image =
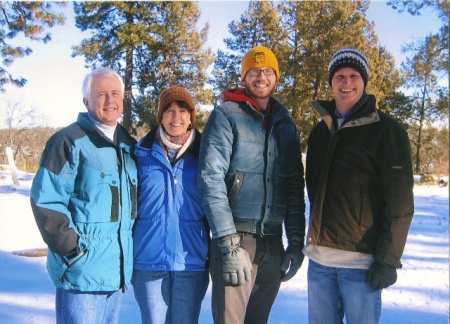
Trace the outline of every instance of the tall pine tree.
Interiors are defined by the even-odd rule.
[[[421,155],[423,141],[424,139],[422,135],[423,131],[426,126],[432,126],[435,120],[439,120],[443,117],[448,117],[448,107],[441,103],[445,102],[448,106],[448,88],[439,84],[439,67],[445,54],[440,49],[440,40],[438,36],[430,34],[420,43],[414,43],[418,46],[411,57],[407,57],[406,61],[402,65],[406,88],[412,91],[411,99],[412,105],[411,122],[417,126],[417,131],[414,137],[413,143],[415,147],[414,158],[415,156],[414,171],[417,173],[422,172],[421,165],[422,160]]]
[[[82,30],[92,30],[94,35],[73,48],[73,55],[84,55],[89,67],[109,66],[119,72],[125,79],[125,96],[123,126],[132,130],[132,123],[153,125],[160,92],[172,85],[177,84],[185,87],[196,97],[204,98],[203,87],[207,79],[206,70],[213,60],[212,51],[203,48],[208,33],[208,24],[201,31],[197,31],[196,26],[200,13],[196,2],[138,1],[126,1],[121,2],[75,2],[76,26]]]
[[[241,60],[247,51],[256,46],[262,45],[271,48],[276,54],[277,50],[277,44],[284,38],[279,24],[280,19],[272,2],[265,1],[251,1],[247,10],[241,16],[239,21],[233,21],[228,25],[229,31],[232,36],[223,40],[229,52],[218,50],[210,83],[213,85],[213,89],[215,93],[215,104],[220,104],[220,93],[228,89],[241,86]]]
[[[54,11],[54,6],[65,7],[65,2],[56,2],[18,1],[2,1],[0,4],[0,52],[3,60],[0,66],[0,91],[4,91],[5,84],[12,84],[18,87],[23,87],[27,81],[24,77],[15,78],[8,72],[7,67],[13,63],[15,59],[23,57],[32,53],[31,48],[12,45],[9,41],[21,34],[26,38],[36,41],[41,41],[45,43],[51,40],[51,35],[45,32],[47,27],[52,27],[57,24],[64,24],[65,18],[63,15]]]
[[[304,139],[318,119],[310,104],[314,99],[332,99],[332,94],[328,81],[328,65],[333,53],[341,47],[355,47],[366,53],[372,69],[367,91],[376,95],[382,110],[390,110],[387,99],[396,94],[395,90],[400,84],[399,75],[395,68],[393,57],[383,48],[378,46],[372,24],[366,18],[369,1],[285,1],[281,2],[251,1],[248,8],[238,22],[231,22],[229,26],[232,37],[224,40],[230,52],[219,51],[214,69],[213,85],[216,92],[226,90],[225,86],[235,86],[240,79],[240,61],[244,53],[254,46],[265,45],[272,49],[277,56],[279,62],[281,78],[275,95],[290,111]]]

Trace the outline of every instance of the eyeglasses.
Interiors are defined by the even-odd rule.
[[[250,69],[248,73],[252,76],[256,76],[260,75],[261,72],[263,72],[265,76],[270,76],[275,74],[275,73],[274,69],[270,68],[260,69],[256,69]]]

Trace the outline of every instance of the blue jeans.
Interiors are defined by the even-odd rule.
[[[148,271],[134,270],[132,280],[133,288],[135,297],[140,309],[142,323],[149,324],[178,323],[193,324],[198,323],[200,313],[201,305],[206,293],[209,283],[209,274],[208,270],[200,271]]]
[[[102,324],[111,324],[118,323],[119,313],[123,294],[120,290],[112,292],[83,292],[71,290],[66,290],[58,288],[56,290],[56,323],[61,324],[79,324],[83,323]]]
[[[368,285],[364,283],[368,270],[362,269],[336,268],[324,266],[315,262],[310,259],[308,270],[308,302],[309,324],[332,324],[343,323],[344,314],[347,324],[366,324],[379,323],[381,312],[381,290],[374,290]]]

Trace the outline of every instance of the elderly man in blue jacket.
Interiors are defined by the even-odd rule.
[[[85,77],[83,84],[83,100],[88,112],[79,114],[77,121],[53,135],[48,141],[41,158],[40,167],[35,177],[31,190],[31,204],[36,221],[44,241],[48,246],[47,268],[51,279],[56,287],[56,323],[117,323],[122,295],[130,284],[133,267],[133,254],[132,229],[136,215],[137,170],[132,153],[135,141],[118,122],[123,110],[123,81],[117,73],[109,69],[95,69]]]
[[[265,46],[257,46],[246,53],[242,60],[242,88],[228,90],[223,93],[223,103],[214,109],[209,118],[202,136],[200,152],[198,186],[203,206],[209,222],[214,240],[211,249],[211,266],[213,314],[215,323],[266,323],[282,282],[293,277],[302,264],[305,226],[304,182],[300,140],[296,125],[285,108],[271,96],[280,77],[278,62],[273,52]],[[289,245],[285,251],[283,244],[283,224]]]

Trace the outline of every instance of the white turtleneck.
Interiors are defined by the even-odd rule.
[[[114,142],[114,134],[117,126],[117,122],[115,126],[109,126],[101,123],[96,120],[88,113],[88,115],[90,119],[96,128],[100,130],[103,134],[113,142]]]

